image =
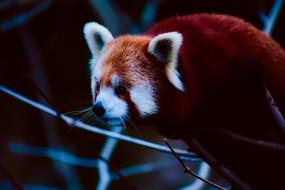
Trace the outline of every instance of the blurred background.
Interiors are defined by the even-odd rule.
[[[91,106],[88,63],[90,55],[82,33],[83,25],[89,21],[96,21],[104,25],[116,36],[127,33],[138,34],[145,31],[151,25],[156,22],[172,16],[191,14],[202,12],[229,14],[240,17],[251,23],[262,30],[265,26],[261,15],[268,15],[276,2],[283,2],[278,0],[162,0],[25,0],[0,0],[0,83],[26,96],[76,118],[80,118],[87,123],[94,124],[93,118],[78,112]],[[200,189],[211,189],[211,187],[198,181],[184,172],[173,155],[162,153],[125,142],[111,141],[100,135],[69,127],[63,122],[18,101],[0,92],[0,163],[0,190],[17,189],[11,183],[12,177],[27,189],[49,190],[106,189],[130,189],[129,183],[135,185],[138,189],[157,190],[187,189],[191,190]],[[161,137],[155,130],[154,126],[129,126],[122,133],[138,138],[162,144]],[[223,179],[212,171],[202,161],[186,162],[199,174],[225,187],[230,187]],[[274,26],[272,37],[284,47],[285,43],[285,12],[281,10],[277,21]],[[112,170],[120,170],[127,180],[121,179],[104,164],[98,164],[98,154],[104,155],[104,149],[106,158],[111,161]],[[49,98],[49,103],[42,97],[35,86],[39,87]],[[170,141],[174,147],[186,148],[180,141]],[[10,176],[4,170],[9,170]]]

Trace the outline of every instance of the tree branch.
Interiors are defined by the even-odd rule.
[[[275,25],[277,21],[277,19],[282,8],[283,0],[275,0],[275,1],[270,12],[268,16],[266,16],[264,12],[260,12],[259,16],[260,16],[261,21],[263,22],[264,26],[262,30],[269,35],[271,35]]]
[[[58,118],[62,120],[68,125],[71,127],[75,127],[91,132],[99,134],[105,136],[117,139],[128,142],[145,147],[151,149],[167,153],[171,153],[171,151],[165,146],[132,137],[129,136],[116,133],[106,130],[98,128],[98,127],[87,124],[79,120],[75,119],[74,119],[63,114],[58,115],[58,112],[44,105],[34,101],[22,95],[17,92],[10,89],[0,84],[0,91],[4,92],[4,93],[21,101],[37,109],[47,113],[48,114]],[[200,161],[200,160],[195,153],[194,153],[179,149],[174,149],[176,153],[180,156],[182,156],[188,160],[195,161]]]
[[[168,140],[164,139],[163,140],[167,146],[168,146],[172,153],[183,167],[184,168],[184,172],[187,173],[188,173],[198,179],[211,186],[216,188],[217,189],[222,190],[226,190],[226,189],[208,180],[201,177],[192,171],[190,167],[185,164],[177,154],[175,151],[167,141]]]

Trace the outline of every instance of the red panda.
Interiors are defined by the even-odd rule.
[[[224,138],[213,129],[223,129],[253,139],[285,144],[285,140],[283,132],[274,118],[266,97],[266,88],[270,91],[280,110],[285,117],[285,51],[271,38],[243,20],[230,16],[211,14],[198,14],[189,16],[177,16],[158,23],[151,27],[148,31],[141,35],[125,35],[114,38],[109,30],[95,22],[87,23],[84,28],[84,35],[92,55],[90,63],[91,75],[91,85],[93,100],[93,110],[95,114],[103,118],[131,118],[137,120],[150,121],[158,124],[158,131],[169,137],[182,139],[191,146],[191,137],[195,137],[221,164],[243,181],[252,189],[284,189],[285,172],[284,155],[270,151],[260,151],[254,147],[239,144],[235,138]],[[241,189],[233,180],[228,178],[234,187]],[[276,176],[276,171],[281,171],[284,173]],[[226,173],[220,172],[226,177]]]

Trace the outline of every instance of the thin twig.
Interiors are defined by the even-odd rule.
[[[285,120],[281,112],[274,99],[272,95],[268,89],[268,88],[265,87],[267,101],[269,106],[270,106],[271,110],[272,113],[276,121],[279,125],[283,131],[285,135]],[[265,83],[264,86],[266,86]]]
[[[220,190],[226,190],[226,189],[208,180],[201,177],[192,171],[189,166],[188,166],[183,162],[179,156],[171,146],[168,142],[167,139],[163,139],[163,140],[168,147],[171,151],[172,153],[180,163],[183,166],[185,174],[186,173],[188,173],[198,179],[213,187],[214,187]]]
[[[223,174],[224,177],[228,180],[232,182],[237,189],[250,190],[252,190],[251,187],[240,179],[227,168],[218,162],[213,155],[208,152],[197,140],[197,139],[193,137],[189,137],[187,142],[191,148],[199,154],[203,160],[207,162],[211,167]]]
[[[209,174],[210,176],[211,169],[209,165],[205,162],[201,162],[199,166],[199,169],[197,175],[198,175],[203,178],[208,178]],[[186,186],[179,189],[180,190],[201,190],[206,184],[202,181],[201,181],[198,179],[197,178],[194,182]]]

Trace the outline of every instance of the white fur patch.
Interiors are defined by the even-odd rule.
[[[104,117],[115,118],[119,117],[123,117],[128,114],[128,107],[127,103],[116,96],[113,88],[107,87],[109,88],[103,87],[101,87],[99,94],[97,97],[96,102],[101,102],[102,105],[106,111]],[[95,105],[95,102],[94,103]]]
[[[94,60],[93,59],[93,64],[91,64],[91,69],[90,67],[91,73],[91,77],[97,80],[100,80],[102,76],[104,71],[103,70],[102,65],[103,67],[101,59],[100,59],[96,61]]]
[[[95,99],[95,93],[96,83],[97,81],[93,78],[91,78],[91,92],[93,100]]]
[[[143,117],[147,116],[157,113],[158,109],[155,96],[154,97],[154,93],[153,89],[150,84],[141,84],[139,85],[134,85],[130,90],[130,95],[131,99],[136,106],[142,118]]]
[[[113,47],[105,47],[102,52],[98,59],[97,60],[93,60],[94,64],[96,62],[91,69],[92,77],[93,77],[99,80],[102,76],[104,71],[102,67],[103,67],[103,63],[105,60],[105,59],[109,57],[113,50]]]
[[[112,85],[114,88],[118,86],[119,85],[121,81],[120,77],[115,74],[114,76],[113,74],[111,81]]]
[[[96,82],[100,80],[103,74],[103,67],[102,69],[104,59],[108,57],[112,51],[112,48],[105,48],[97,60],[93,59],[92,59],[90,64],[91,78],[91,88],[93,97],[94,99],[94,97]]]
[[[170,32],[166,33],[160,34],[153,38],[149,44],[148,48],[148,52],[149,52],[155,56],[156,56],[156,48],[158,43],[165,40],[169,41],[171,45],[170,49],[169,54],[167,57],[168,62],[166,66],[166,74],[170,82],[178,89],[182,91],[186,90],[185,89],[183,84],[181,80],[180,81],[180,76],[177,70],[177,69],[179,50],[182,44],[183,38],[181,34],[177,32]]]

